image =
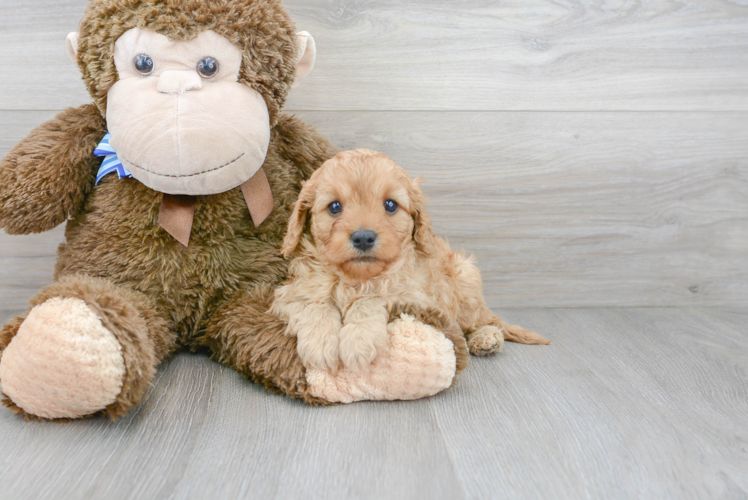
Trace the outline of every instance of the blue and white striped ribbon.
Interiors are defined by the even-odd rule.
[[[131,178],[132,176],[130,172],[126,170],[120,161],[115,150],[110,146],[110,134],[107,133],[95,150],[93,154],[98,157],[105,157],[97,174],[96,181],[97,185],[101,180],[105,176],[116,171],[120,179],[125,178]]]

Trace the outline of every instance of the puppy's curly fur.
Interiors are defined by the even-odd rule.
[[[305,366],[335,370],[342,364],[350,369],[360,369],[368,365],[388,343],[387,326],[391,312],[409,304],[443,311],[450,320],[457,323],[465,335],[471,354],[483,355],[500,351],[505,339],[528,344],[546,344],[550,342],[532,331],[506,324],[487,308],[483,296],[481,275],[472,258],[451,250],[447,242],[433,233],[418,180],[414,181],[392,160],[383,154],[365,148],[341,153],[324,163],[304,185],[291,217],[282,249],[284,256],[293,258],[290,267],[291,279],[277,290],[272,312],[288,323],[287,333],[296,336],[299,353]],[[371,247],[355,243],[354,232],[368,231]]]

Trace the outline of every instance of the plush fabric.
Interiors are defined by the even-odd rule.
[[[102,113],[106,115],[108,89],[117,81],[117,73],[111,51],[119,37],[132,28],[146,29],[160,33],[175,41],[192,40],[205,30],[211,30],[225,37],[245,55],[239,81],[255,89],[265,100],[269,110],[271,125],[275,123],[295,78],[298,47],[293,23],[279,0],[248,1],[230,0],[164,0],[160,1],[126,0],[90,0],[79,29],[78,60],[86,86]]]
[[[134,28],[123,35],[115,44],[114,58],[119,80],[108,89],[107,128],[111,135],[110,144],[116,151],[120,160],[133,177],[154,190],[175,195],[201,195],[221,193],[239,186],[252,177],[263,165],[270,138],[269,114],[266,103],[256,90],[237,81],[242,67],[242,53],[225,38],[209,30],[190,41],[176,43],[157,33]],[[197,63],[207,55],[218,60],[218,73],[210,79],[202,79],[195,70]],[[151,57],[154,65],[152,74],[144,77],[136,72],[133,61],[136,56],[144,53]]]
[[[35,129],[0,161],[0,227],[10,234],[26,234],[43,232],[54,228],[82,211],[84,201],[94,188],[95,175],[102,161],[91,154],[106,132],[106,122],[93,104],[64,110],[54,119]]]
[[[316,58],[316,43],[311,34],[305,31],[302,31],[296,34],[299,59],[297,64],[296,75],[292,86],[294,87],[300,84],[311,72],[315,64]]]
[[[291,209],[303,184],[336,150],[310,126],[279,112],[296,77],[296,64],[301,58],[300,77],[307,73],[314,61],[314,41],[296,36],[290,18],[278,0],[90,0],[78,37],[68,37],[68,50],[77,60],[94,103],[65,111],[33,131],[0,162],[0,227],[10,233],[42,232],[67,221],[64,243],[60,245],[53,283],[32,298],[30,311],[0,328],[0,385],[8,386],[3,404],[28,418],[70,418],[99,414],[118,418],[142,400],[153,379],[157,365],[178,349],[206,351],[215,359],[272,390],[318,405],[334,402],[312,393],[294,338],[285,335],[286,324],[268,312],[275,288],[286,279],[289,267],[280,250]],[[243,54],[237,81],[265,104],[269,138],[262,168],[272,192],[273,210],[262,224],[254,224],[239,182],[229,190],[196,197],[188,248],[158,224],[165,194],[135,179],[108,175],[94,186],[101,159],[91,154],[109,128],[106,120],[108,92],[117,92],[118,76],[114,53],[117,38],[134,28],[154,31],[173,41],[201,41],[199,34],[209,29],[227,40]],[[442,358],[433,371],[441,388],[452,364],[456,374],[466,365],[467,349],[464,337],[436,311],[399,311],[412,314],[424,330],[429,324],[445,335],[432,335],[421,355],[434,354]],[[28,371],[34,358],[49,359],[38,376],[71,378],[80,382],[73,391],[63,384],[62,400],[56,401]],[[101,361],[99,379],[86,372],[86,364],[77,361],[90,354]],[[163,89],[197,93],[179,76],[163,84],[177,86]],[[216,147],[211,158],[222,161],[220,144],[195,143],[206,149]],[[147,111],[133,103],[114,114],[140,111],[147,122]],[[68,357],[41,358],[58,346]],[[399,373],[389,373],[397,381],[387,386],[402,386]],[[193,124],[200,129],[216,125],[207,121]],[[70,338],[83,352],[68,349]],[[185,154],[199,154],[185,145]],[[53,310],[72,310],[60,316]],[[72,399],[88,405],[75,407]],[[352,394],[354,381],[345,385]],[[201,82],[203,92],[211,83]]]
[[[120,391],[115,400],[109,404],[96,409],[93,413],[101,413],[114,418],[124,415],[126,411],[141,400],[150,384],[158,363],[175,350],[177,340],[167,315],[162,311],[157,310],[155,304],[143,294],[127,288],[115,286],[110,280],[79,275],[73,275],[62,278],[46,287],[31,300],[31,310],[58,299],[77,299],[84,302],[106,329],[113,334],[120,346],[125,368]],[[0,330],[0,357],[11,344],[24,322],[25,317],[16,317]],[[2,403],[20,413],[28,414],[6,397]],[[68,372],[77,369],[74,365],[63,365]],[[29,336],[35,335],[35,331],[30,331]],[[0,386],[4,381],[0,375]],[[31,415],[41,416],[31,411]],[[55,328],[53,323],[48,329]],[[87,390],[82,386],[79,391]],[[49,367],[55,366],[50,362]]]
[[[438,392],[448,377],[453,385],[455,377],[467,367],[468,353],[465,337],[457,324],[452,322],[441,311],[413,306],[395,308],[390,315],[390,323],[403,321],[402,316],[407,314],[407,329],[394,329],[391,347],[396,348],[407,347],[410,351],[402,355],[394,354],[377,366],[376,377],[357,376],[345,370],[333,375],[323,370],[316,370],[310,379],[299,360],[296,337],[285,335],[287,325],[275,315],[268,313],[274,297],[274,286],[266,285],[247,292],[241,292],[217,311],[200,342],[210,347],[214,359],[233,368],[248,378],[275,392],[284,393],[303,400],[308,404],[319,405],[389,396],[395,399],[409,399],[408,389],[421,394]],[[426,376],[424,381],[404,383],[399,372],[407,363],[406,356],[413,358],[415,370]],[[435,355],[430,365],[426,359],[428,355]],[[441,381],[429,382],[430,377],[435,377]],[[445,368],[454,363],[453,369]],[[341,377],[340,385],[335,379]],[[419,344],[419,338],[425,341]]]
[[[456,357],[453,344],[440,332],[429,326],[416,321],[414,317],[403,314],[402,318],[388,324],[389,342],[388,348],[365,369],[355,370],[343,368],[334,375],[330,371],[322,369],[309,369],[306,374],[307,381],[311,395],[331,402],[348,403],[365,400],[408,400],[431,396],[450,387],[456,374]],[[393,377],[393,372],[399,376]]]
[[[121,391],[126,370],[121,346],[114,334],[105,328],[95,313],[80,299],[55,297],[32,309],[0,360],[0,378],[3,390],[23,411],[47,418],[77,418],[97,411],[113,403]]]
[[[241,51],[224,37],[211,30],[205,31],[189,41],[179,42],[170,39],[163,35],[147,29],[133,28],[122,35],[115,43],[114,60],[118,75],[118,83],[124,79],[135,78],[144,78],[136,69],[133,63],[136,55],[147,54],[152,60],[154,64],[151,76],[158,77],[167,72],[187,70],[192,73],[199,61],[209,55],[218,61],[218,72],[204,83],[229,82],[237,82],[240,74],[243,57]],[[158,89],[163,92],[169,89]],[[179,89],[170,90],[176,93]],[[196,82],[203,82],[200,78]]]
[[[187,249],[157,224],[162,195],[135,180],[108,176],[93,190],[93,176],[98,167],[97,162],[82,162],[77,168],[89,168],[88,175],[77,175],[85,184],[47,183],[48,191],[28,193],[33,204],[42,195],[61,200],[78,197],[81,206],[70,207],[72,218],[67,224],[66,241],[60,247],[54,283],[32,300],[32,307],[53,297],[77,297],[102,311],[98,315],[123,345],[126,364],[131,360],[122,391],[116,402],[98,412],[117,418],[141,401],[159,363],[178,346],[194,350],[208,349],[212,356],[267,387],[314,404],[328,403],[309,394],[304,368],[282,322],[266,314],[274,287],[285,279],[288,265],[280,253],[286,222],[301,185],[321,163],[337,151],[311,127],[290,116],[281,116],[271,134],[271,143],[264,167],[275,198],[275,207],[268,220],[257,229],[252,222],[240,187],[217,195],[198,197],[190,245]],[[36,214],[27,228],[20,217],[14,217],[23,207],[26,178],[16,174],[28,141],[24,141],[0,163],[0,176],[7,180],[0,187],[0,200],[6,201],[0,219],[20,233],[61,223],[59,212],[46,209]],[[98,133],[90,133],[86,147],[90,152],[107,128],[94,107],[88,106],[68,111],[31,133],[44,139],[45,130],[58,130],[74,115],[91,119],[84,131],[99,127]],[[9,321],[0,334],[0,352],[10,345],[24,318]],[[63,152],[63,158],[46,158],[50,169],[68,168],[67,157],[72,157],[73,143],[51,149]],[[271,291],[265,303],[252,295],[264,286]],[[12,401],[6,398],[3,404],[18,412],[34,417]],[[32,183],[51,176],[48,170],[38,169]],[[62,134],[62,138],[83,147],[73,134]],[[107,307],[97,304],[99,298],[106,298]],[[116,326],[129,317],[122,329]]]

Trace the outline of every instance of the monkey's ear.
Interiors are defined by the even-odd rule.
[[[77,64],[77,57],[79,36],[79,32],[72,32],[67,36],[66,43],[67,53],[69,57],[73,62]]]
[[[316,44],[311,34],[305,31],[302,31],[296,34],[296,41],[299,57],[297,64],[296,76],[293,85],[294,88],[301,83],[312,70],[314,66],[316,58]]]

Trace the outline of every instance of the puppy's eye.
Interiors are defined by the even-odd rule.
[[[143,76],[149,76],[153,71],[154,67],[154,63],[151,57],[146,54],[138,54],[134,59],[134,65],[137,72]]]
[[[399,209],[398,204],[394,201],[389,199],[385,201],[385,209],[387,213],[394,214]]]
[[[211,57],[206,57],[198,62],[197,67],[197,71],[200,76],[205,79],[211,78],[217,74],[219,66],[218,62],[215,58]]]
[[[337,215],[341,213],[342,211],[342,205],[340,202],[336,201],[331,203],[328,207],[328,209],[329,213],[333,215]]]

